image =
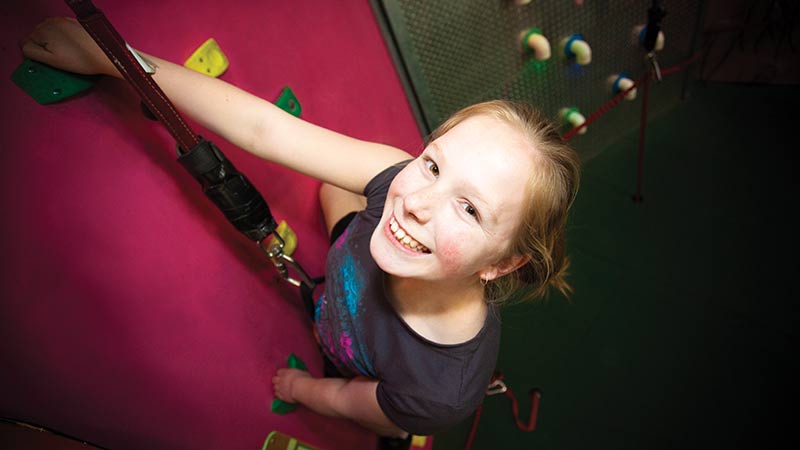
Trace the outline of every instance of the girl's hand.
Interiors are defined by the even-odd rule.
[[[50,18],[39,24],[23,43],[22,48],[23,54],[29,58],[66,71],[88,75],[100,74],[120,77],[119,73],[113,64],[82,26],[73,18]]]
[[[296,400],[292,394],[292,385],[295,380],[302,378],[309,378],[312,376],[307,372],[302,370],[287,368],[282,368],[277,371],[276,375],[272,379],[275,395],[282,401],[290,403],[296,403]]]

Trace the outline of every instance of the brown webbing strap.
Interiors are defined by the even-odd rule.
[[[178,161],[202,186],[205,194],[240,232],[257,243],[278,269],[280,276],[292,284],[312,292],[319,280],[311,278],[293,258],[283,253],[284,239],[276,232],[277,224],[266,202],[257,190],[243,174],[239,172],[217,147],[193,133],[165,94],[145,70],[122,38],[101,11],[94,6],[90,0],[64,0],[74,12],[78,20],[128,82],[135,88],[145,105],[167,129],[177,141],[180,155]],[[289,267],[297,272],[299,279],[291,276]],[[275,239],[265,242],[271,234]]]
[[[128,48],[125,42],[106,17],[90,0],[65,0],[67,4],[74,12],[78,20],[104,52],[128,82],[135,88],[142,100],[149,109],[167,129],[176,140],[183,153],[188,152],[200,143],[200,138],[189,127],[170,101],[148,73],[144,70]]]

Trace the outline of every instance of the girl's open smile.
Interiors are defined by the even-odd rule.
[[[404,249],[409,250],[415,253],[419,253],[428,254],[432,252],[429,249],[417,241],[410,233],[400,226],[395,217],[393,215],[387,223],[389,238],[394,238],[396,242],[401,245]]]

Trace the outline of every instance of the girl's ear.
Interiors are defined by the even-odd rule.
[[[482,270],[479,273],[480,278],[490,281],[503,276],[516,270],[528,263],[531,259],[531,255],[513,255],[503,259],[497,263]]]

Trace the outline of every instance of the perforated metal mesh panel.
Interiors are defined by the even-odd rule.
[[[418,111],[418,120],[425,133],[429,132],[461,107],[487,99],[504,98],[531,102],[556,121],[561,107],[576,107],[586,116],[612,98],[608,77],[624,71],[637,79],[645,73],[644,54],[633,28],[646,22],[650,1],[619,0],[615,1],[587,0],[582,6],[567,0],[535,0],[519,7],[513,0],[376,0],[373,4],[384,18],[388,37],[395,48],[399,66],[408,78],[409,94]],[[665,48],[657,53],[660,65],[665,68],[682,61],[692,53],[693,39],[701,10],[700,0],[665,0],[663,4],[668,13],[662,23],[666,43]],[[624,102],[590,127],[586,134],[574,138],[571,142],[585,157],[591,157],[623,134],[638,127],[640,100]],[[680,99],[685,76],[679,74],[665,78],[664,82],[652,87],[649,110],[652,117],[674,106]],[[552,57],[542,63],[521,50],[520,34],[533,27],[539,28],[551,43]],[[565,57],[559,41],[578,32],[592,48],[592,63],[582,66]]]

